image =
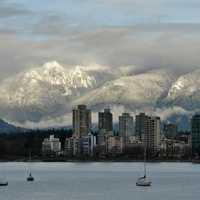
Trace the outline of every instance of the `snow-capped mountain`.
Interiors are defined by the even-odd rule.
[[[200,92],[199,87],[200,81],[198,78],[200,75],[200,69],[183,75],[173,70],[157,69],[146,71],[140,71],[134,66],[119,67],[115,69],[99,65],[83,66],[63,66],[57,62],[53,61],[45,64],[40,67],[35,67],[20,73],[1,82],[0,87],[0,117],[19,124],[29,124],[33,123],[44,124],[48,121],[48,124],[63,124],[62,120],[71,119],[70,115],[72,107],[78,104],[86,104],[96,112],[108,106],[118,113],[125,111],[136,113],[142,111],[160,115],[163,120],[179,116],[183,113],[184,117],[196,111],[200,108]]]
[[[170,105],[177,105],[184,108],[184,109],[191,110],[195,110],[200,109],[200,86],[199,88],[200,82],[200,78],[199,80],[200,74],[200,70],[196,70],[192,72],[179,77],[173,84],[168,93],[168,95],[165,101]]]
[[[23,121],[28,120],[35,121],[39,120],[43,117],[50,117],[59,115],[65,113],[68,109],[71,109],[70,103],[70,99],[80,95],[84,91],[90,90],[92,88],[96,87],[96,82],[95,77],[91,76],[85,71],[78,66],[72,69],[66,69],[56,62],[47,63],[40,67],[34,68],[21,73],[2,82],[0,88],[0,112],[6,114],[6,118],[13,120]]]
[[[16,76],[6,80],[1,84],[1,88],[5,88],[8,96],[11,89],[11,96],[13,96],[12,100],[16,101],[20,104],[25,104],[24,100],[26,99],[28,104],[32,102],[33,98],[29,98],[30,96],[26,94],[29,92],[35,96],[39,96],[40,89],[46,89],[45,87],[50,86],[52,90],[59,90],[65,96],[69,96],[77,92],[82,89],[87,89],[95,87],[96,81],[94,77],[89,75],[85,71],[81,70],[79,66],[77,66],[73,69],[67,70],[56,62],[53,62],[44,64],[42,67],[38,67],[19,74]],[[24,94],[26,95],[24,97],[20,96]],[[33,94],[37,92],[37,95]]]
[[[169,89],[168,97],[173,99],[174,98],[181,95],[191,95],[200,88],[198,86],[200,82],[199,75],[200,77],[200,70],[196,70],[192,72],[185,75],[179,77],[177,81],[173,84],[170,90]]]
[[[88,105],[93,106],[100,104],[117,104],[126,105],[130,106],[134,108],[140,108],[144,106],[156,106],[158,101],[166,96],[172,84],[176,79],[176,75],[174,75],[173,71],[167,70],[154,70],[144,73],[130,76],[126,76],[107,82],[100,87],[89,92],[76,101],[75,100],[75,104],[83,103],[87,103]]]

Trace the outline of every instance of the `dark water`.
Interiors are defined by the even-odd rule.
[[[0,163],[0,173],[1,177],[6,177],[9,182],[9,186],[5,188],[1,187],[0,190],[0,200],[148,200],[198,200],[200,197],[200,165],[188,163],[158,163],[148,164],[148,173],[153,183],[152,187],[144,188],[136,187],[135,183],[137,179],[142,173],[143,163],[33,163],[31,166],[33,174],[36,180],[32,183],[26,182],[27,171],[28,163]]]

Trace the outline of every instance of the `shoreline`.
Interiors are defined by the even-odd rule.
[[[32,159],[30,162],[28,159],[24,158],[21,158],[17,159],[0,159],[0,163],[11,162],[22,162],[29,163],[27,162],[37,163],[41,162],[42,163],[48,163],[46,162],[53,163],[59,162],[68,163],[89,163],[93,162],[100,163],[104,162],[105,163],[123,163],[123,162],[127,163],[132,162],[136,163],[143,162],[143,160],[131,159]],[[200,164],[200,160],[175,160],[171,159],[169,160],[160,159],[156,160],[148,160],[145,162],[150,163],[189,163]]]

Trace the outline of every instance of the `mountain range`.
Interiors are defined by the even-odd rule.
[[[130,112],[134,115],[139,112],[146,112],[150,114],[160,115],[162,120],[179,122],[181,127],[188,128],[191,115],[199,110],[200,106],[200,90],[199,86],[200,82],[200,70],[195,70],[188,72],[180,73],[173,69],[153,69],[144,71],[140,71],[134,66],[128,66],[115,68],[111,68],[97,65],[65,67],[55,61],[43,64],[41,67],[34,67],[11,77],[7,78],[0,83],[0,117],[19,125],[26,126],[30,126],[34,125],[39,126],[67,125],[71,123],[71,109],[78,104],[87,104],[95,113],[101,110],[105,107],[110,107],[116,116],[122,112],[126,111]],[[97,119],[94,116],[94,121]]]

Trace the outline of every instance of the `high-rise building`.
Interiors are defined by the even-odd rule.
[[[191,125],[192,137],[192,150],[193,154],[196,153],[200,153],[200,114],[196,114],[192,117],[191,121]]]
[[[142,138],[143,143],[145,147],[150,154],[156,154],[154,153],[158,152],[160,145],[160,131],[161,133],[160,124],[160,118],[155,116],[149,116],[145,121],[145,126],[144,130],[145,130],[143,135]]]
[[[135,125],[136,123],[135,131],[136,129],[136,135],[140,136],[145,147],[150,154],[154,154],[159,150],[160,142],[160,131],[161,133],[160,124],[160,117],[150,116],[145,115],[145,113],[140,113],[140,114],[136,116],[136,120]]]
[[[139,137],[141,140],[142,136],[143,134],[144,136],[145,128],[145,123],[148,117],[145,113],[141,113],[138,115],[136,115],[135,120],[135,135]]]
[[[111,112],[110,113],[110,109],[104,109],[104,112],[99,112],[98,117],[98,126],[99,130],[105,130],[105,132],[109,132],[113,130],[113,116]]]
[[[127,113],[124,113],[120,116],[119,117],[119,136],[121,136],[124,140],[125,144],[127,143],[128,137],[133,135],[133,117],[129,115],[131,114]]]
[[[79,106],[75,109],[73,109],[73,135],[76,137],[86,136],[90,132],[91,126],[91,112],[87,107],[86,105],[77,105]]]

